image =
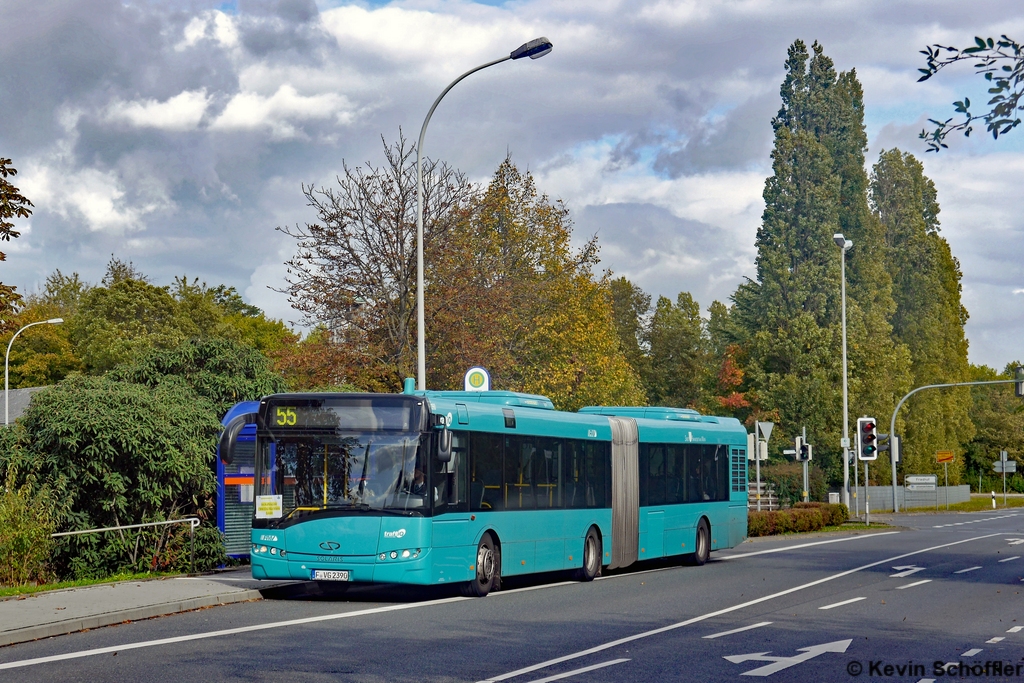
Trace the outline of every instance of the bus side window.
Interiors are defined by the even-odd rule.
[[[538,452],[534,460],[534,481],[536,489],[535,493],[537,507],[541,509],[563,507],[563,475],[564,469],[562,465],[563,442],[558,439],[538,439]]]
[[[476,511],[504,510],[504,499],[502,482],[503,436],[477,432],[471,432],[469,440],[470,468],[470,510]]]
[[[682,447],[685,452],[686,492],[686,501],[691,503],[703,501],[701,462],[702,458],[702,450],[701,446],[693,445],[686,445]]]
[[[586,507],[592,507],[601,508],[610,506],[610,493],[611,483],[609,474],[610,466],[610,442],[585,442],[584,447],[586,468]]]
[[[665,446],[666,469],[666,504],[676,504],[685,502],[684,473],[684,461],[683,448],[679,445],[670,444]]]
[[[434,501],[435,513],[450,512],[464,512],[468,510],[469,498],[467,488],[468,442],[467,433],[459,431],[452,431],[452,457],[448,463],[442,463],[435,457],[433,461],[432,486],[437,494]]]

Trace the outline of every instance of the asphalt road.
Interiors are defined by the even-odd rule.
[[[506,585],[506,589],[483,599],[464,599],[445,591],[378,587],[358,588],[337,599],[311,595],[289,595],[100,629],[0,649],[0,679],[26,681],[244,680],[249,681],[504,681],[524,683],[555,681],[731,681],[743,676],[785,681],[930,680],[1024,680],[1024,511],[984,513],[899,516],[900,527],[883,534],[801,536],[750,541],[733,550],[713,553],[711,562],[701,568],[646,564],[583,585],[558,574]]]

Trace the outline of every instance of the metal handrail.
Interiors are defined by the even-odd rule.
[[[198,517],[190,517],[181,519],[110,527],[55,533],[51,534],[51,538],[104,532],[117,530],[130,529],[134,529],[146,527],[184,523],[189,523],[190,543],[190,573],[194,573],[194,531],[201,523]]]

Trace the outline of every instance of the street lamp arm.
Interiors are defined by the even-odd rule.
[[[900,399],[893,412],[890,424],[890,440],[895,439],[895,421],[898,413],[903,404],[912,396],[917,393],[926,389],[951,388],[949,387],[992,385],[997,384],[1017,383],[1019,380],[1014,379],[1010,380],[998,380],[946,383],[921,386],[913,389]],[[893,491],[894,511],[898,511],[898,504],[896,496],[897,481],[896,470],[896,459],[890,454],[892,465],[892,483]],[[902,442],[898,447],[902,451]]]
[[[422,391],[426,389],[425,330],[424,295],[424,248],[422,195],[423,191],[422,176],[422,155],[426,130],[433,113],[438,105],[447,93],[462,80],[478,71],[511,59],[509,55],[478,66],[462,74],[448,85],[435,100],[430,108],[422,125],[416,149],[417,191],[417,331],[417,388]]]
[[[14,340],[24,331],[30,327],[42,324],[60,324],[64,322],[62,318],[51,319],[30,323],[17,330],[9,342],[5,356],[5,426],[9,425],[9,356]]]

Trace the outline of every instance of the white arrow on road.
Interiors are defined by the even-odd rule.
[[[901,578],[909,576],[917,572],[922,571],[926,568],[922,567],[918,567],[914,565],[908,565],[904,566],[895,566],[891,568],[898,571],[896,573],[889,576],[894,577]]]
[[[852,642],[852,638],[797,649],[801,653],[790,657],[782,657],[768,656],[768,651],[764,652],[725,656],[724,658],[730,662],[739,664],[748,661],[767,661],[772,663],[746,672],[740,675],[747,676],[767,676],[811,659],[825,653],[844,653]]]
[[[1024,539],[1020,539],[1012,538],[1011,539],[1007,539],[1007,540],[1011,546],[1024,544]]]

